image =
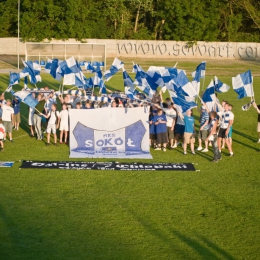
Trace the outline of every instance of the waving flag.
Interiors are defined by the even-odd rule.
[[[72,57],[68,59],[60,63],[60,64],[58,67],[56,72],[60,74],[64,79],[63,80],[63,85],[73,85],[77,86],[77,84],[81,81],[83,85],[84,83],[84,76],[78,63],[74,58],[75,57]]]
[[[214,81],[215,91],[221,93],[227,92],[230,88],[227,84],[223,83],[215,76]]]
[[[95,70],[95,74],[93,80],[93,85],[95,86],[99,86],[101,88],[103,84],[103,77],[102,72],[100,68],[101,67],[97,67],[96,72]]]
[[[38,103],[37,99],[35,99],[29,90],[23,90],[21,91],[15,92],[13,95],[16,97],[22,102],[26,104],[32,108],[36,108],[35,107]]]
[[[144,72],[142,68],[139,65],[135,64],[136,72],[137,70],[134,83],[135,84],[143,91],[145,88],[150,87],[152,91],[154,91],[161,85],[163,86],[164,84],[160,74],[154,71],[150,71],[149,73]]]
[[[108,70],[104,72],[104,76],[106,80],[107,81],[121,69],[125,68],[124,67],[124,63],[120,60],[117,58],[115,58],[109,70]]]
[[[183,113],[182,114],[186,112],[186,111],[195,107],[197,107],[197,105],[196,103],[192,101],[188,101],[179,96],[176,95],[173,91],[169,91],[171,97],[179,113]]]
[[[201,92],[200,91],[200,80],[201,78],[205,78],[206,64],[206,63],[204,60],[202,63],[197,66],[196,71],[193,72],[192,75],[193,78],[192,83],[194,87],[195,88],[197,93]]]
[[[9,83],[9,85],[14,85],[19,84],[21,78],[23,78],[29,75],[29,72],[25,72],[21,71],[23,72],[17,73],[10,72]]]
[[[33,84],[35,84],[40,81],[41,83],[41,78],[40,74],[41,70],[41,65],[35,62],[30,61],[26,61],[28,62],[22,60],[23,63],[25,67],[22,72],[23,73],[28,73],[29,75],[30,82]]]
[[[216,101],[215,88],[213,80],[212,79],[209,85],[205,91],[202,97],[203,102],[206,103],[207,106],[210,111],[212,111],[214,107]]]
[[[95,68],[92,66],[91,62],[87,61],[89,62],[84,62],[85,67],[88,72],[93,73],[95,72]]]
[[[134,84],[132,79],[129,75],[125,69],[123,69],[123,75],[124,83],[124,87],[130,87],[128,88],[134,89]]]
[[[241,74],[239,74],[235,77],[232,77],[232,83],[234,91],[237,92],[239,100],[245,97],[250,97],[254,96],[253,87],[253,80],[250,69],[246,72]]]
[[[9,86],[10,86],[14,85],[19,84],[20,80],[20,73],[14,73],[10,72],[9,81]]]
[[[89,77],[91,78],[86,78],[85,81],[85,89],[92,88],[93,88],[94,85],[93,80],[94,82],[94,77]]]
[[[181,71],[177,76],[175,80],[175,82],[176,84],[174,89],[178,94],[191,97],[196,97],[198,94],[192,84],[188,79],[186,75],[185,75],[183,71]]]
[[[107,92],[106,91],[106,87],[104,82],[103,80],[100,90],[101,95],[102,94],[106,94]]]
[[[62,79],[62,75],[57,72],[57,70],[59,66],[59,65],[62,61],[57,60],[59,59],[52,59],[54,60],[49,59],[48,60],[45,66],[45,71],[49,74],[55,79],[57,80],[61,80]]]

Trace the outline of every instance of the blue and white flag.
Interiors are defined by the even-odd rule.
[[[61,62],[59,66],[58,67],[56,72],[60,74],[64,79],[63,80],[63,85],[72,85],[77,86],[80,80],[84,85],[84,76],[78,63],[73,56],[65,61]]]
[[[196,97],[198,94],[192,84],[188,79],[186,75],[185,75],[183,71],[181,71],[177,76],[175,79],[175,85],[176,83],[174,90],[180,95],[182,95],[192,97]]]
[[[143,70],[139,65],[135,64],[136,66],[136,74],[134,84],[138,86],[142,91],[146,88],[146,89],[150,88],[152,92],[155,92],[157,88],[161,85],[163,86],[164,84],[160,74],[154,71],[150,71],[149,74],[143,71]]]
[[[20,100],[20,101],[26,104],[30,107],[32,108],[36,108],[35,107],[38,103],[37,99],[34,98],[32,94],[29,90],[23,90],[16,92],[12,95],[16,97]]]
[[[125,69],[123,69],[123,73],[124,85],[125,88],[129,88],[130,90],[134,91],[135,85],[134,87],[134,83],[132,79],[129,75]]]
[[[212,111],[214,108],[216,101],[215,88],[213,80],[212,79],[209,85],[203,94],[202,99],[204,103],[206,103],[207,106],[210,111]]]
[[[201,78],[205,78],[206,67],[206,63],[204,60],[202,63],[197,66],[196,71],[193,72],[192,75],[193,78],[192,83],[197,93],[201,92],[200,91],[200,80]]]
[[[87,72],[94,73],[96,69],[94,68],[90,61],[86,61],[88,62],[84,62],[85,68]]]
[[[106,91],[106,87],[104,81],[103,82],[100,88],[100,93],[102,94],[106,94],[107,92]]]
[[[140,65],[133,63],[133,67],[132,71],[133,73],[137,73],[137,71],[144,71],[141,67]]]
[[[195,107],[197,107],[197,105],[196,103],[192,101],[188,101],[181,97],[176,95],[173,91],[169,91],[169,93],[175,105],[178,112],[182,114],[186,112],[186,111]]]
[[[200,64],[199,64],[194,72],[192,72],[192,77],[195,78],[197,77],[198,79],[203,78],[205,78],[206,66],[206,61],[204,61]]]
[[[95,70],[95,74],[93,80],[93,85],[95,86],[99,86],[101,88],[103,84],[103,75],[101,70],[100,67],[97,67],[96,72]]]
[[[25,67],[22,71],[22,72],[26,74],[27,72],[29,73],[29,77],[30,81],[32,84],[36,84],[38,82],[42,82],[40,74],[41,72],[41,65],[35,62],[30,61],[26,61],[28,62],[22,60],[23,63]]]
[[[230,88],[230,86],[226,85],[228,84],[222,83],[215,75],[214,82],[215,91],[221,93],[227,92]]]
[[[125,68],[124,67],[124,63],[120,60],[117,58],[115,58],[109,70],[108,70],[104,72],[104,76],[106,80],[107,81],[121,69]]]
[[[85,81],[85,87],[84,88],[86,89],[95,87],[94,86],[94,82],[93,84],[94,78],[95,77],[89,77],[91,78],[86,78]]]
[[[25,72],[21,71],[23,72],[17,73],[10,72],[9,83],[9,85],[14,85],[19,84],[21,78],[27,77],[29,74],[29,72]]]
[[[254,96],[253,87],[253,78],[251,74],[251,70],[248,70],[247,72],[240,74],[239,73],[236,77],[232,77],[232,83],[234,91],[237,92],[239,100],[245,97],[250,97]]]
[[[57,59],[52,59],[54,60],[49,59],[48,60],[45,66],[45,71],[53,77],[53,78],[57,80],[61,80],[62,79],[62,75],[57,72],[57,70],[59,66],[59,64],[63,61],[61,61]]]
[[[14,73],[10,72],[9,81],[9,86],[10,86],[14,85],[19,84],[20,80],[20,73]]]

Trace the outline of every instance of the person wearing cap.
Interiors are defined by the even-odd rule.
[[[197,151],[208,152],[208,143],[207,139],[209,132],[208,134],[209,128],[209,115],[207,111],[206,112],[206,107],[203,105],[201,108],[200,115],[200,119],[199,121],[200,125],[198,138],[199,146],[197,149]],[[205,147],[203,150],[202,145],[202,141],[206,142],[205,143]]]

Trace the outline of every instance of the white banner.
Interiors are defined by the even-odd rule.
[[[138,158],[152,159],[149,149],[149,109],[144,107],[138,108],[113,108],[89,109],[69,109],[70,125],[70,158]]]

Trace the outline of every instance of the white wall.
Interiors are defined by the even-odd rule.
[[[197,42],[197,45],[187,48],[187,42],[165,41],[156,41],[134,40],[113,40],[91,39],[86,39],[86,42],[91,43],[106,43],[106,53],[107,57],[151,58],[158,59],[189,59],[193,58],[209,60],[210,59],[219,59],[217,60],[234,59],[260,60],[260,43],[243,43],[221,42]],[[17,54],[18,46],[17,38],[0,38],[0,54],[15,55]],[[20,42],[20,54],[25,55],[25,43]],[[66,42],[77,42],[73,39],[70,39]],[[63,41],[53,40],[52,42],[65,42]]]

